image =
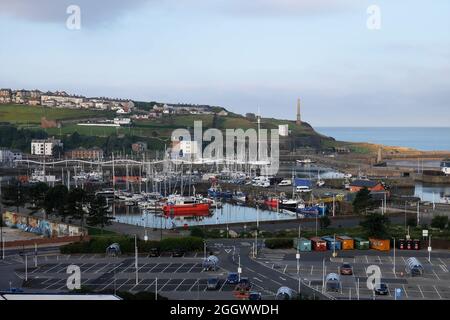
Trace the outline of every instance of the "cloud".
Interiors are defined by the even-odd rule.
[[[81,8],[82,22],[88,25],[102,24],[115,20],[127,12],[135,10],[149,3],[165,7],[169,9],[176,9],[200,11],[213,11],[218,13],[249,17],[261,17],[283,15],[295,15],[299,16],[306,15],[328,13],[346,9],[356,2],[349,0],[233,0],[119,0],[6,0],[0,0],[0,14],[37,22],[65,22],[68,16],[66,12],[67,7],[71,5],[77,5]]]
[[[81,10],[81,15],[82,23],[88,25],[100,24],[115,20],[125,12],[135,9],[149,2],[155,2],[161,0],[97,0],[95,1],[89,0],[0,0],[0,15],[4,15],[37,22],[52,22],[56,23],[61,22],[64,24],[69,15],[65,12],[70,5],[78,5]]]

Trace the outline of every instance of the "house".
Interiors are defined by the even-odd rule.
[[[103,151],[101,148],[95,147],[93,148],[87,149],[83,148],[79,148],[71,150],[65,153],[66,158],[73,159],[81,159],[96,160],[103,159]]]
[[[33,139],[31,143],[31,154],[35,155],[39,155],[52,156],[53,154],[53,148],[56,146],[63,147],[62,143],[59,139],[55,139],[51,138],[49,139]]]
[[[350,185],[350,192],[358,192],[364,188],[366,188],[371,192],[384,192],[385,188],[383,184],[379,182],[375,181],[367,180],[354,180]]]
[[[224,110],[222,110],[216,114],[219,116],[227,116],[228,114],[228,112]]]
[[[19,151],[15,150],[11,150],[4,148],[0,148],[0,164],[5,166],[9,165],[13,165],[15,160],[21,160],[22,158],[22,153]]]

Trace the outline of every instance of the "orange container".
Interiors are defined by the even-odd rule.
[[[342,245],[342,250],[353,250],[354,248],[354,240],[351,238],[347,236],[337,236],[336,239],[340,241],[341,241]]]
[[[390,249],[390,240],[377,239],[373,238],[369,238],[370,246],[371,249],[382,251],[389,251]]]

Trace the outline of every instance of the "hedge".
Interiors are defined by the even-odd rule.
[[[293,246],[293,239],[291,238],[273,238],[271,239],[266,239],[265,242],[265,247],[269,248],[270,249],[279,249],[292,248]]]
[[[107,247],[114,243],[118,243],[123,254],[134,253],[135,249],[135,241],[133,237],[128,237],[123,236],[119,237],[95,237],[88,241],[71,243],[60,247],[60,252],[63,254],[90,253],[105,253]],[[203,249],[203,241],[201,238],[193,237],[187,237],[183,238],[168,238],[161,241],[143,241],[138,238],[138,251],[142,253],[149,252],[151,248],[156,248],[162,251],[171,251],[175,249],[180,249],[186,251],[199,251]]]

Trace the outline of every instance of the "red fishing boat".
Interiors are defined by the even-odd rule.
[[[195,197],[184,197],[176,196],[168,199],[167,203],[162,207],[164,214],[170,216],[206,216],[210,214],[210,204],[208,201],[207,203],[201,202]]]
[[[279,204],[279,199],[277,198],[269,198],[264,201],[264,203],[268,206],[274,208],[276,208]]]

